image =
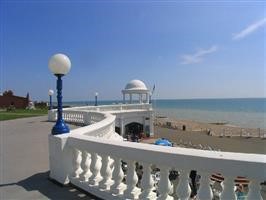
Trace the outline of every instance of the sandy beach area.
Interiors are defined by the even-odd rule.
[[[221,122],[213,123],[207,123],[190,120],[183,120],[165,117],[161,118],[156,117],[154,124],[156,126],[162,127],[166,127],[171,129],[182,130],[186,129],[184,130],[196,132],[202,131],[200,132],[205,132],[213,136],[228,136],[233,137],[237,136],[246,137],[257,137],[266,138],[266,131],[265,129],[255,128],[246,128],[235,126]]]
[[[155,123],[154,138],[145,141],[149,143],[153,143],[158,138],[167,138],[177,146],[192,148],[221,151],[232,152],[252,153],[261,154],[266,154],[266,138],[240,136],[236,134],[236,130],[242,129],[238,127],[232,127],[224,125],[216,125],[185,120],[177,120],[166,118],[161,119],[156,119]],[[215,131],[226,129],[230,131],[235,131],[232,137],[226,136],[211,135],[205,130],[208,129],[217,130]],[[184,124],[186,127],[186,131],[182,130]],[[249,129],[254,131],[253,134],[254,136],[256,129]],[[170,124],[165,122],[171,122],[171,127]]]

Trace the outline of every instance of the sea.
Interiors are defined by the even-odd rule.
[[[209,123],[225,123],[232,126],[236,126],[246,128],[259,128],[266,129],[266,98],[236,98],[234,99],[157,99],[153,99],[152,104],[155,111],[156,116],[190,120]],[[74,101],[70,102],[66,102],[65,105],[71,106],[94,105],[93,101]],[[116,100],[98,101],[98,105],[106,105],[117,104],[122,103],[122,101]]]

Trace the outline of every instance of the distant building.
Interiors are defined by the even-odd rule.
[[[12,106],[14,106],[16,108],[24,108],[24,109],[28,106],[30,101],[29,97],[29,93],[27,93],[26,97],[15,96],[11,90],[7,90],[9,91],[5,91],[1,96],[0,94],[0,107],[2,108],[6,108]]]

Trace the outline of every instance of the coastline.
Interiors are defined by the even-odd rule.
[[[213,151],[234,152],[240,153],[259,154],[266,154],[266,138],[258,137],[257,133],[258,129],[236,127],[229,124],[222,124],[218,125],[201,122],[190,120],[182,120],[171,118],[164,117],[166,118],[156,118],[154,124],[154,137],[147,139],[145,139],[141,142],[152,144],[159,138],[165,138],[169,140],[176,146],[188,148],[193,148]],[[239,134],[242,129],[242,132],[249,131],[250,135],[244,135],[240,136]],[[220,136],[218,131],[222,131],[225,130],[227,135]],[[182,130],[184,124],[186,126],[186,130]],[[266,133],[265,129],[261,130],[261,132]],[[208,134],[208,129],[211,130]]]
[[[215,122],[209,123],[192,120],[179,119],[167,117],[160,116],[155,118],[154,125],[160,127],[168,128],[170,129],[187,131],[194,132],[203,132],[208,134],[209,135],[219,137],[244,137],[248,138],[249,137],[266,138],[266,129],[256,128],[245,128],[230,124],[226,122]]]

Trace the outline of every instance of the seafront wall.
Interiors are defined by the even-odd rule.
[[[222,152],[172,147],[174,148],[138,143],[126,142],[117,137],[113,138],[115,118],[112,114],[97,112],[88,112],[91,119],[95,119],[94,123],[88,125],[74,130],[67,134],[49,136],[50,177],[55,180],[63,184],[71,183],[76,186],[103,199],[156,199],[160,200],[185,199],[189,199],[191,192],[189,175],[191,170],[196,170],[200,177],[198,181],[198,192],[197,197],[200,199],[211,199],[215,196],[223,200],[236,199],[235,187],[237,183],[235,179],[240,176],[248,179],[248,188],[245,194],[246,198],[251,200],[256,199],[261,200],[264,193],[261,193],[261,183],[266,180],[266,155]],[[68,120],[73,121],[85,120],[86,112],[81,111],[74,111],[70,116],[71,111],[69,110]],[[160,177],[157,185],[155,185],[153,171],[154,167],[160,171]],[[210,180],[213,173],[219,173],[224,179],[220,182]],[[177,177],[170,181],[169,175],[172,170],[177,171]],[[121,162],[126,163],[126,170],[124,170]],[[136,168],[137,165],[142,167]]]

